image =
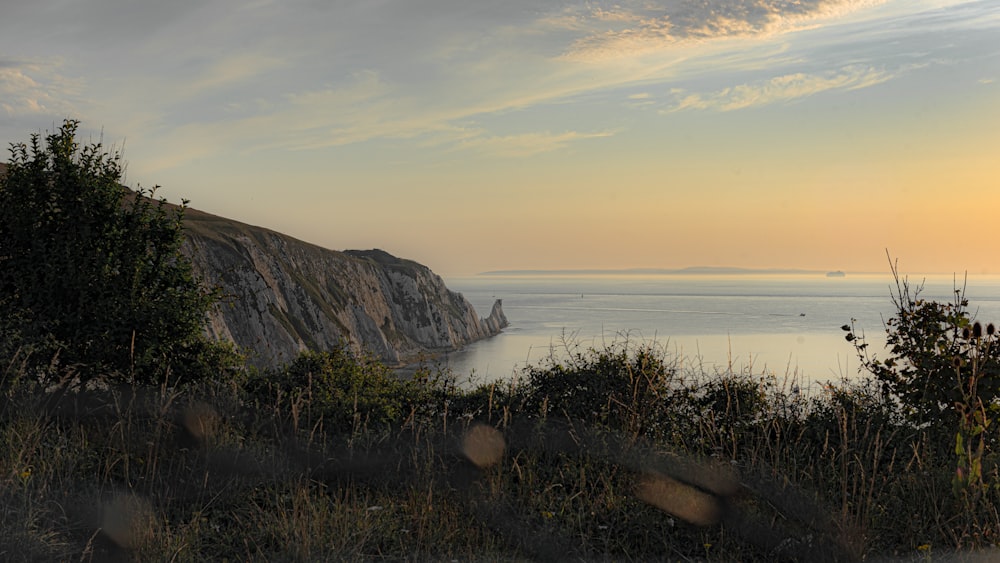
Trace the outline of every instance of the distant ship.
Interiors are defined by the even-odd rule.
[[[826,273],[826,277],[844,277],[846,276],[845,272],[841,271],[837,270],[839,271],[831,271]]]

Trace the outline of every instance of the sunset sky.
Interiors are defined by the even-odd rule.
[[[124,148],[129,185],[162,186],[158,194],[209,212],[274,229],[332,249],[379,248],[423,263],[447,277],[498,269],[653,268],[736,266],[884,272],[887,248],[906,272],[1000,273],[1000,4],[994,0],[626,0],[618,1],[431,0],[219,1],[35,0],[5,3],[0,10],[0,141],[3,145],[51,130],[67,117],[81,120],[85,138]]]

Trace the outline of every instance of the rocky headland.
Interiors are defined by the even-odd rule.
[[[214,338],[230,340],[251,355],[250,361],[259,367],[272,367],[288,362],[305,350],[326,350],[345,343],[357,351],[370,352],[389,365],[402,365],[425,356],[457,350],[464,345],[499,333],[508,323],[498,299],[488,317],[480,318],[472,306],[461,294],[448,290],[442,278],[423,265],[376,250],[340,252],[326,249],[265,228],[252,226],[189,208],[185,211],[186,249],[199,276],[223,290],[224,299],[210,319],[208,330]]]
[[[186,237],[185,252],[191,259],[196,273],[214,287],[220,287],[225,297],[210,318],[207,330],[211,337],[232,341],[249,355],[249,362],[258,367],[276,367],[293,359],[304,350],[324,351],[345,343],[356,351],[372,353],[388,365],[399,366],[427,356],[456,350],[469,343],[497,334],[509,324],[498,299],[488,317],[480,318],[470,303],[460,294],[449,290],[441,278],[423,265],[376,250],[335,252],[277,232],[189,208],[184,213]],[[0,162],[0,175],[5,174],[7,165]]]

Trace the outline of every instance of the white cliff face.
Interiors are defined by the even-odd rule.
[[[210,320],[208,331],[213,337],[230,340],[251,354],[251,362],[261,367],[276,366],[290,361],[305,349],[324,350],[346,343],[356,350],[371,352],[389,364],[401,364],[426,354],[456,350],[466,344],[498,333],[508,324],[498,300],[488,318],[480,319],[471,304],[460,294],[448,290],[441,278],[425,267],[378,250],[338,252],[324,249],[278,233],[188,209],[185,213],[187,251],[199,276],[223,290],[224,300]]]

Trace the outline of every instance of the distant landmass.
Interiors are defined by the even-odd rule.
[[[486,276],[502,276],[535,275],[539,276],[550,275],[759,275],[763,274],[776,275],[818,275],[829,274],[824,270],[787,269],[761,268],[763,269],[731,267],[719,267],[706,266],[702,267],[689,267],[677,269],[636,268],[632,269],[573,269],[539,270],[499,270],[482,272],[477,275]],[[840,275],[844,274],[838,271]]]

